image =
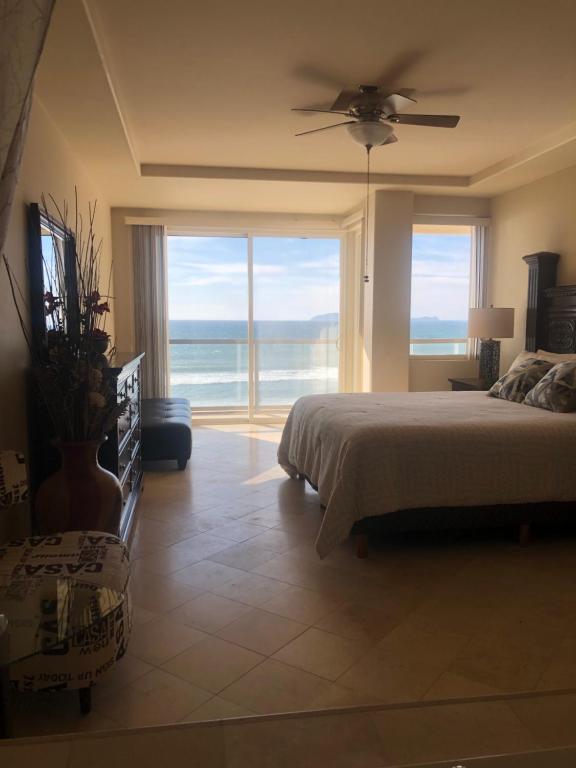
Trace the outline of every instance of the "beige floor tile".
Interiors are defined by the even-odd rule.
[[[208,558],[212,561],[248,571],[276,557],[277,554],[259,545],[252,544],[253,539],[226,548],[213,555]]]
[[[67,742],[57,742],[48,744],[44,743],[34,744],[8,744],[0,746],[0,763],[10,768],[29,768],[33,766],[42,766],[42,768],[60,768],[68,764],[68,760],[71,753],[71,744]]]
[[[154,619],[159,618],[159,614],[148,610],[137,605],[132,605],[132,623],[134,628],[142,624],[144,624]]]
[[[378,705],[383,703],[380,699],[363,691],[359,691],[344,687],[338,683],[333,683],[328,690],[323,691],[312,703],[312,709],[327,709],[357,707],[362,707]]]
[[[217,553],[222,547],[221,540],[206,534],[199,534],[198,536],[187,540],[177,545],[166,547],[151,554],[146,555],[139,560],[139,566],[143,569],[161,575],[171,574],[207,557],[206,551],[211,550]],[[196,543],[195,538],[203,540]],[[211,545],[206,542],[206,538],[210,540]]]
[[[223,697],[249,709],[258,714],[298,711],[304,709],[311,708],[315,699],[330,688],[330,683],[316,676],[272,659],[268,659],[245,675],[222,692]]]
[[[216,595],[212,593],[206,592],[166,615],[169,619],[206,632],[212,633],[228,625],[233,621],[251,610],[248,605]]]
[[[252,539],[258,535],[266,532],[264,527],[245,522],[234,522],[224,526],[218,527],[213,530],[214,535],[228,540],[234,542],[243,542]]]
[[[199,687],[217,694],[266,658],[252,651],[215,637],[208,637],[163,665],[163,669]]]
[[[210,530],[179,542],[173,545],[170,550],[183,560],[189,557],[189,565],[198,560],[204,559],[225,549],[229,544],[223,543],[222,538],[213,535],[212,530]],[[182,568],[187,564],[185,562]]]
[[[310,628],[276,653],[273,658],[333,681],[339,677],[357,661],[367,651],[365,642],[351,640],[314,628]]]
[[[127,686],[112,692],[95,702],[94,708],[98,713],[111,718],[125,727],[137,727],[178,722],[211,698],[212,694],[160,669],[155,669]]]
[[[162,618],[146,624],[141,627],[138,633],[131,638],[130,645],[130,653],[140,659],[154,665],[160,665],[202,640],[206,637],[205,633],[177,622]]]
[[[392,611],[380,610],[372,606],[368,607],[360,603],[348,603],[337,610],[317,621],[314,625],[319,628],[342,636],[348,639],[369,642],[375,642],[381,639],[391,632],[400,623],[401,619],[397,613]]]
[[[285,590],[262,605],[263,609],[300,622],[306,624],[311,624],[330,613],[334,612],[339,606],[339,601],[330,598],[325,595],[299,587],[289,585]]]
[[[275,768],[280,765],[295,768],[310,768],[314,766],[330,766],[334,768],[382,768],[388,764],[383,746],[376,729],[368,716],[358,714],[354,715],[335,715],[331,718],[317,717],[307,719],[301,718],[252,723],[248,725],[228,725],[225,730],[227,765],[231,768]]]
[[[182,582],[187,584],[196,589],[204,591],[213,589],[235,579],[237,579],[245,575],[243,571],[206,560],[194,564],[176,572],[175,577]]]
[[[499,689],[451,672],[445,672],[438,678],[424,696],[422,700],[440,700],[454,698],[468,698],[497,695],[501,695],[503,691]]]
[[[387,634],[383,640],[379,641],[375,648],[375,654],[388,664],[408,666],[413,663],[436,668],[440,671],[445,671],[450,664],[467,646],[470,641],[469,637],[442,630],[432,630],[424,629],[409,622],[405,622]]]
[[[259,653],[266,655],[271,655],[306,630],[306,626],[280,616],[257,609],[253,609],[221,630],[217,633],[220,637]]]
[[[132,765],[141,768],[158,768],[158,765],[177,766],[191,764],[216,768],[225,768],[225,754],[223,734],[218,726],[199,726],[166,730],[151,730],[134,734],[118,734],[102,738],[73,742],[69,768],[124,768]]]
[[[130,589],[132,598],[135,605],[146,610],[159,615],[169,611],[201,594],[203,590],[195,589],[189,585],[172,577],[162,577],[149,573],[141,572],[132,576],[130,580]]]
[[[511,643],[504,644],[501,638],[489,637],[474,637],[451,664],[448,671],[450,671],[492,687],[511,692],[530,691],[536,687],[546,667],[547,662],[541,655],[527,651],[521,646],[516,647]]]
[[[459,759],[481,755],[520,752],[533,749],[537,746],[530,734],[505,703],[483,703],[459,705],[454,704],[425,708],[411,708],[373,713],[372,718],[378,730],[388,758],[400,763],[430,762],[438,760]]]
[[[224,597],[257,607],[261,605],[269,600],[282,594],[289,586],[280,581],[255,574],[249,573],[244,574],[213,589],[214,593]]]
[[[244,707],[227,700],[220,696],[215,696],[183,719],[182,722],[196,722],[203,721],[250,717],[255,714]]]
[[[126,653],[123,658],[118,661],[111,670],[105,673],[99,680],[93,690],[93,696],[95,697],[102,694],[107,691],[119,688],[130,683],[152,670],[153,667],[148,663],[130,653]]]
[[[555,690],[569,688],[576,688],[576,663],[568,664],[554,659],[546,666],[535,687],[536,690]]]
[[[513,712],[530,732],[538,744],[543,747],[556,747],[573,745],[576,741],[576,695],[572,694],[567,695],[531,697],[523,699],[509,700],[508,703]]]
[[[306,537],[305,533],[290,532],[279,529],[272,529],[260,534],[251,540],[252,544],[263,547],[279,554],[285,553],[298,546]]]
[[[437,668],[423,665],[415,662],[406,666],[395,665],[393,660],[386,662],[374,655],[367,655],[354,665],[337,680],[340,685],[376,698],[385,703],[416,701],[422,698],[439,676],[440,672]]]

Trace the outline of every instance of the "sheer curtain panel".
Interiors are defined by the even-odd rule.
[[[135,336],[136,350],[138,354],[145,353],[142,365],[143,377],[142,396],[146,398],[168,396],[168,364],[166,286],[166,245],[165,230],[163,226],[149,225],[132,225],[134,290]]]
[[[31,106],[34,75],[39,61],[55,0],[0,0],[0,254],[4,246],[12,201],[17,180]]]

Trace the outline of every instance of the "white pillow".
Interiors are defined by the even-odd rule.
[[[538,349],[536,355],[539,359],[543,359],[552,362],[556,363],[565,362],[572,362],[576,361],[576,354],[562,354],[550,352],[545,350]]]

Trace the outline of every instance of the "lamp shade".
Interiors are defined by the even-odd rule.
[[[514,335],[514,308],[498,308],[490,307],[488,308],[472,308],[469,310],[468,327],[468,338],[475,338],[488,339],[495,338],[512,338]]]

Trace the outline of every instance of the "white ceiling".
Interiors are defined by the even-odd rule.
[[[452,130],[397,126],[398,143],[373,151],[374,172],[401,175],[392,184],[453,194],[491,194],[576,162],[576,2],[570,0],[485,0],[357,0],[352,4],[329,0],[244,0],[240,2],[198,4],[183,0],[86,0],[90,23],[79,0],[59,0],[38,78],[38,96],[90,166],[88,170],[103,183],[113,205],[344,213],[362,199],[363,187],[345,174],[362,172],[365,162],[362,148],[352,142],[344,129],[298,138],[293,133],[338,122],[330,116],[303,117],[290,112],[291,106],[330,105],[342,87],[384,79],[390,86],[416,89],[417,112],[461,114],[460,126]],[[311,182],[309,171],[342,173]],[[281,181],[285,171],[301,171],[296,181]],[[217,168],[221,179],[205,179],[206,167]],[[265,168],[271,181],[253,180]]]

